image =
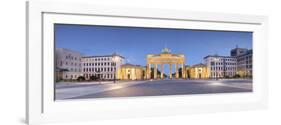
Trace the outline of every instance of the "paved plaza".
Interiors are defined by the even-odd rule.
[[[147,96],[173,95],[196,94],[221,93],[247,92],[252,92],[252,80],[246,79],[236,79],[222,80],[224,79],[216,80],[170,80],[158,80],[136,81],[118,81],[114,84],[112,81],[104,82],[95,82],[73,83],[56,83],[56,100],[73,99],[99,98],[116,97],[124,97]]]

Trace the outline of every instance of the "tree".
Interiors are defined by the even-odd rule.
[[[238,74],[236,74],[232,77],[236,78],[240,78],[241,76]]]
[[[77,79],[77,81],[85,81],[85,77],[83,76],[79,76]]]
[[[91,75],[93,76],[90,76],[90,80],[91,80],[95,81],[101,79],[97,76],[95,75]]]

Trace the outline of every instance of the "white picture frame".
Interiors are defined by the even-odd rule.
[[[34,124],[52,122],[57,122],[87,120],[111,119],[141,117],[160,116],[201,113],[228,111],[250,110],[255,109],[263,109],[267,107],[267,38],[267,16],[246,15],[202,12],[194,12],[174,10],[168,10],[141,8],[134,8],[111,6],[105,6],[82,4],[77,4],[49,2],[37,2],[31,1],[26,4],[27,15],[26,20],[26,26],[27,30],[26,35],[27,58],[26,91],[27,102],[26,113],[26,120],[28,124]],[[54,101],[53,66],[54,53],[53,30],[52,24],[57,23],[104,25],[129,26],[156,27],[197,29],[208,30],[247,31],[253,32],[253,57],[254,63],[253,74],[253,93],[216,94],[192,95],[150,97],[124,98],[95,99],[60,101]]]

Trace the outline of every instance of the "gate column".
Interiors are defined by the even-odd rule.
[[[163,64],[161,64],[161,79],[163,79]]]
[[[157,65],[159,64],[154,64],[154,79],[157,79]]]
[[[172,64],[169,64],[169,78],[172,79]]]

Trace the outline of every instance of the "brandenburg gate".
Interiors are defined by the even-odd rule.
[[[146,79],[150,79],[151,77],[151,67],[153,64],[154,68],[154,79],[157,79],[158,77],[157,73],[158,67],[159,64],[161,68],[160,72],[161,72],[160,78],[163,79],[163,66],[164,64],[168,64],[169,66],[169,78],[172,78],[172,66],[175,65],[175,78],[179,78],[179,67],[183,68],[182,69],[182,78],[185,78],[186,74],[185,67],[185,58],[183,54],[172,54],[170,50],[168,48],[164,48],[163,50],[162,48],[162,53],[158,54],[148,54],[147,57],[146,77]]]

